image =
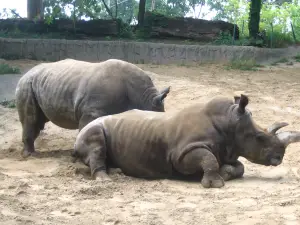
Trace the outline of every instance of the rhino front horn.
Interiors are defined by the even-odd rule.
[[[278,133],[276,135],[281,142],[282,143],[286,146],[285,147],[292,143],[299,142],[300,142],[300,132],[294,131],[286,131]]]
[[[275,134],[279,129],[289,125],[288,123],[284,122],[276,122],[273,124],[268,128],[267,127],[267,132],[271,134]]]

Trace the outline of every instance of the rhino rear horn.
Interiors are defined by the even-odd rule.
[[[286,148],[289,144],[297,142],[300,142],[300,132],[294,131],[285,131],[283,132],[277,133],[276,135],[281,142],[282,143],[283,143]]]
[[[271,126],[267,128],[267,132],[271,134],[275,134],[276,132],[277,131],[282,128],[289,125],[288,123],[284,122],[275,122],[275,123],[271,125]]]
[[[249,102],[249,98],[245,95],[241,94],[241,95],[238,105],[239,103],[239,108],[238,108],[240,113],[245,113],[245,109]]]

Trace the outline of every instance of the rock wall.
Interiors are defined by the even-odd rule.
[[[80,60],[93,61],[100,61],[112,58],[116,58],[130,62],[135,63],[174,64],[196,64],[206,62],[225,62],[234,59],[254,59],[258,62],[262,62],[272,60],[286,56],[296,49],[295,47],[282,49],[269,49],[257,48],[248,46],[244,47],[234,46],[221,46],[199,45],[181,45],[157,43],[112,41],[84,41],[52,39],[12,39],[0,38],[0,58],[11,59],[27,59],[53,61],[61,60],[67,58],[72,58]]]
[[[173,37],[171,38],[190,39],[200,41],[213,41],[219,36],[221,32],[226,32],[232,35],[231,36],[235,35],[235,39],[239,39],[239,29],[236,24],[234,33],[234,24],[220,20],[216,21],[207,20],[190,18],[176,17],[168,17],[161,14],[146,12],[145,17],[145,27],[150,36],[151,37],[158,38]]]
[[[44,21],[40,20],[35,21],[26,19],[0,19],[0,30],[8,32],[20,31],[25,33],[44,34],[49,33],[53,33],[78,38],[78,36],[83,35],[93,37],[118,36],[121,23],[121,20],[104,20],[102,19],[86,21],[83,20],[75,21],[75,25],[71,19],[61,19],[55,20],[50,24],[46,24]],[[73,32],[76,31],[76,34]]]
[[[46,21],[40,20],[35,21],[26,19],[0,19],[0,31],[9,32],[14,32],[19,31],[24,33],[41,34],[39,35],[50,33],[60,38],[73,39],[73,40],[84,39],[92,39],[109,36],[116,37],[129,37],[133,35],[137,27],[134,26],[130,27],[119,19],[113,20],[96,19],[87,21],[83,20],[78,20],[74,21],[70,19],[65,19],[61,18],[53,21],[47,25]],[[221,32],[229,32],[232,36],[234,25],[230,23],[222,21],[214,21],[199,19],[176,17],[169,17],[159,14],[150,12],[146,12],[145,17],[145,26],[143,29],[143,38],[160,38],[171,37],[177,39],[185,39],[203,41],[210,41],[214,40],[219,36]],[[235,38],[238,39],[239,33],[238,27],[236,26]]]

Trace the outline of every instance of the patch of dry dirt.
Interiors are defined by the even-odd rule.
[[[222,189],[204,189],[199,183],[173,180],[161,180],[149,181],[128,177],[117,171],[112,171],[113,183],[102,184],[83,176],[76,171],[87,168],[79,163],[72,164],[70,154],[77,131],[64,130],[50,123],[36,141],[36,148],[43,152],[43,158],[23,160],[20,156],[21,145],[21,126],[15,109],[0,108],[0,223],[8,225],[13,224],[151,224],[183,224],[300,224],[300,144],[293,144],[288,147],[283,164],[277,167],[266,167],[253,164],[243,159],[246,168],[244,178],[227,182]],[[160,88],[171,85],[172,89],[166,100],[166,110],[178,110],[196,102],[205,102],[218,95],[232,97],[233,91],[244,91],[249,94],[251,100],[249,106],[259,124],[266,126],[276,121],[286,121],[291,125],[284,129],[300,129],[300,104],[299,67],[273,67],[254,72],[224,70],[222,66],[208,65],[191,67],[146,65],[138,65],[152,72],[155,84]],[[14,65],[22,65],[24,71],[37,63],[30,61],[14,61]]]

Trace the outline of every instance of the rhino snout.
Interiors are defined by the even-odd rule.
[[[281,164],[282,162],[283,157],[279,155],[275,155],[277,156],[273,156],[270,160],[270,164],[273,166],[277,166]]]

